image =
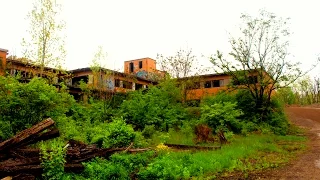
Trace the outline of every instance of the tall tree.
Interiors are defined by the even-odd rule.
[[[158,57],[157,57],[161,70],[165,71],[169,74],[174,78],[180,78],[190,76],[196,69],[196,64],[197,60],[196,56],[192,53],[192,49],[183,50],[181,49],[177,51],[175,55],[171,56],[165,57],[161,54],[158,54]]]
[[[196,89],[200,89],[200,82],[201,80],[199,75],[205,71],[205,70],[200,68],[197,57],[193,54],[192,49],[185,49],[187,50],[180,49],[172,56],[165,57],[161,54],[158,54],[157,59],[160,66],[161,70],[165,71],[173,78],[177,78],[181,89],[182,97],[183,102],[185,102],[189,96],[194,96],[195,92],[191,90]]]
[[[249,90],[256,103],[256,108],[261,115],[261,119],[263,119],[267,112],[267,108],[270,104],[271,96],[272,92],[276,89],[287,87],[305,74],[300,68],[300,62],[294,62],[289,59],[289,54],[288,49],[289,43],[288,38],[290,34],[288,26],[288,19],[284,19],[276,16],[275,15],[264,10],[260,10],[260,15],[257,17],[253,17],[247,14],[242,14],[243,25],[240,28],[241,34],[238,38],[232,37],[229,40],[232,50],[229,54],[232,58],[232,60],[225,59],[220,51],[219,51],[213,56],[210,59],[214,66],[214,70],[218,72],[224,72],[228,74],[232,77],[231,86],[237,88],[243,88]],[[313,64],[311,68],[316,67]]]
[[[40,67],[40,75],[42,76],[44,69],[44,67],[48,66],[57,68],[61,67],[64,61],[66,56],[66,52],[64,46],[65,43],[64,38],[63,30],[65,29],[65,22],[58,19],[60,14],[61,9],[61,5],[57,4],[56,0],[34,0],[33,7],[32,11],[28,13],[27,18],[30,22],[30,28],[27,32],[29,33],[30,37],[23,39],[22,44],[24,48],[24,55],[26,58],[34,60],[36,64]]]

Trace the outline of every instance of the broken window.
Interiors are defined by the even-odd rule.
[[[211,82],[212,81],[206,81],[204,85],[206,89],[207,88],[211,88],[212,87]]]
[[[134,66],[133,62],[130,62],[129,65],[129,71],[131,74],[134,70]]]
[[[119,79],[115,79],[115,87],[120,87],[120,80]]]
[[[144,66],[141,65],[143,65],[141,60],[140,62],[139,60],[139,67],[140,69]]]

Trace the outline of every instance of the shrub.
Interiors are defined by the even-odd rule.
[[[59,141],[53,140],[48,146],[43,143],[40,145],[41,153],[41,164],[43,168],[43,172],[42,176],[46,179],[51,180],[58,180],[62,178],[64,173],[64,168],[66,152],[62,145]],[[50,150],[50,152],[47,151]]]
[[[72,97],[67,93],[63,90],[60,92],[53,86],[46,84],[45,80],[40,78],[33,78],[30,82],[26,84],[20,83],[16,80],[10,77],[0,77],[0,121],[10,124],[12,129],[12,133],[14,134],[39,122],[43,120],[44,118],[49,117],[55,118],[65,114],[68,110],[70,106],[74,101]]]
[[[129,94],[128,99],[124,101],[120,107],[120,114],[123,116],[127,123],[132,124],[136,129],[143,130],[146,125],[153,125],[158,130],[168,131],[169,128],[181,125],[181,120],[185,120],[186,112],[180,102],[180,93],[179,88],[176,87],[174,81],[169,80],[161,83],[159,85],[150,87],[147,92],[139,91],[135,91]]]
[[[104,148],[115,147],[123,147],[127,146],[132,142],[134,141],[135,137],[135,133],[131,125],[127,125],[123,119],[119,118],[115,118],[112,122],[108,124],[108,132],[105,136],[104,138],[103,145]]]
[[[146,125],[143,130],[142,133],[142,135],[146,138],[151,138],[152,136],[156,131],[154,125]]]
[[[235,132],[240,132],[241,128],[242,128],[242,124],[238,118],[242,113],[240,110],[236,109],[237,105],[236,103],[226,102],[222,103],[216,103],[212,105],[203,105],[201,108],[201,121],[208,124],[211,127],[215,130],[221,129],[234,131]]]
[[[201,167],[197,166],[193,160],[192,161],[191,156],[190,154],[186,154],[178,155],[179,157],[170,154],[166,154],[166,155],[156,158],[153,163],[151,163],[145,168],[140,170],[138,174],[140,179],[144,180],[151,179],[189,179],[193,176],[201,175],[202,171]],[[177,161],[171,161],[173,157]]]
[[[96,158],[90,162],[84,163],[83,163],[85,167],[83,174],[83,176],[87,179],[94,179],[101,180],[108,179],[113,180],[118,179],[123,180],[130,179],[129,176],[128,171],[120,164],[116,164],[108,161],[104,159],[98,158]]]

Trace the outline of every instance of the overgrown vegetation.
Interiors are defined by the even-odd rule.
[[[283,112],[282,103],[276,99],[272,99],[271,112],[266,120],[262,122],[257,118],[259,114],[252,107],[250,96],[247,91],[227,92],[221,92],[214,96],[208,96],[201,101],[198,107],[189,107],[179,101],[181,96],[174,80],[169,79],[147,89],[131,92],[125,100],[118,106],[109,109],[108,116],[104,115],[103,102],[91,99],[86,103],[76,102],[66,91],[63,84],[59,89],[48,84],[41,78],[34,78],[30,83],[24,84],[11,77],[0,77],[0,101],[1,105],[0,122],[3,126],[0,131],[1,138],[5,139],[22,130],[40,121],[46,117],[52,117],[56,122],[61,135],[58,139],[41,145],[42,159],[45,179],[75,178],[80,179],[103,179],[107,177],[111,179],[128,179],[132,178],[145,179],[155,178],[172,179],[186,179],[196,176],[203,177],[217,175],[221,172],[228,172],[239,171],[245,173],[252,170],[277,166],[287,160],[293,154],[288,150],[282,149],[292,145],[290,143],[300,139],[293,136],[281,137],[273,134],[287,135],[289,124]],[[98,158],[90,162],[85,163],[85,170],[81,175],[63,173],[64,155],[63,143],[71,139],[77,140],[90,144],[96,144],[103,148],[126,147],[133,142],[135,147],[153,147],[160,151],[152,151],[140,154],[115,154],[109,159]],[[210,127],[214,136],[221,129],[230,143],[218,151],[196,152],[192,153],[187,151],[177,152],[168,150],[162,143],[173,143],[191,145],[195,145],[195,127],[200,124],[204,124]],[[270,153],[274,154],[272,161],[265,159],[261,160],[255,159],[258,153]],[[278,146],[277,142],[280,137],[285,141],[291,142],[285,146]],[[220,145],[217,137],[214,142],[201,143],[200,145]],[[47,152],[48,148],[54,151]]]
[[[90,94],[94,91],[81,81],[80,86],[89,99],[83,102],[76,102],[68,92],[64,84],[52,86],[43,78],[33,78],[28,84],[21,83],[14,77],[0,77],[0,139],[6,139],[48,117],[54,119],[61,134],[56,140],[35,145],[41,147],[41,157],[44,179],[172,179],[213,178],[225,173],[241,172],[244,177],[248,172],[268,168],[276,167],[286,162],[298,152],[303,149],[304,138],[292,135],[292,129],[284,113],[284,103],[295,103],[291,89],[280,89],[281,83],[285,83],[286,88],[303,74],[296,65],[285,61],[287,41],[277,42],[281,35],[289,35],[287,29],[282,27],[283,21],[277,21],[273,15],[262,11],[263,17],[268,19],[254,19],[247,15],[243,16],[247,30],[243,29],[243,34],[254,47],[266,43],[266,52],[271,52],[270,56],[260,54],[253,50],[242,40],[231,39],[233,52],[230,54],[242,65],[242,69],[235,68],[218,53],[211,61],[215,65],[233,77],[228,90],[223,92],[203,98],[199,103],[186,103],[189,96],[186,92],[189,88],[187,83],[180,79],[165,78],[155,86],[150,86],[146,89],[128,92],[127,96],[100,97],[108,87],[103,80],[96,90],[101,99]],[[145,153],[131,154],[121,153],[112,155],[109,159],[98,158],[83,164],[85,168],[81,174],[70,174],[64,172],[65,152],[63,145],[70,139],[76,140],[89,144],[95,144],[99,147],[107,148],[128,147],[131,143],[135,147],[150,147],[154,150]],[[205,132],[213,136],[211,142],[201,142],[201,145],[221,145],[217,134],[222,133],[229,143],[222,146],[220,150],[214,151],[172,151],[164,143],[173,143],[189,145],[195,145],[197,133],[196,128],[199,124],[211,132]],[[176,77],[180,77],[181,69],[183,77],[191,73],[191,65],[195,57],[188,51],[184,62],[180,50],[176,56],[167,58],[165,62],[171,64],[170,70],[175,70]],[[99,63],[92,67],[96,70],[93,76],[98,76],[92,81],[98,81],[102,74]],[[184,69],[174,66],[176,62],[187,65]],[[45,61],[45,55],[41,59],[41,75]],[[101,47],[95,58],[103,57]],[[283,69],[290,71],[296,70],[290,74],[286,74]],[[273,96],[274,90],[279,88],[278,94]],[[257,73],[257,80],[251,75]]]

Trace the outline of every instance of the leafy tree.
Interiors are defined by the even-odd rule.
[[[282,88],[278,90],[277,90],[276,94],[277,92],[277,97],[284,103],[290,105],[295,103],[295,97],[296,99],[294,92],[293,92],[291,87],[285,87],[287,88]]]
[[[301,78],[295,83],[294,90],[296,95],[297,103],[302,104],[302,105],[309,104],[318,103],[320,100],[320,83],[319,78],[315,77],[313,80],[310,76],[306,76]]]
[[[128,99],[123,102],[120,107],[120,113],[128,123],[134,125],[136,129],[142,130],[146,125],[154,125],[156,129],[165,130],[167,131],[172,126],[179,124],[179,120],[184,120],[185,112],[182,106],[179,102],[181,96],[179,88],[177,88],[174,82],[175,80],[169,79],[160,83],[159,85],[150,87],[148,90],[141,91],[135,91],[129,94]]]
[[[65,60],[66,52],[64,48],[64,37],[62,33],[65,28],[65,24],[64,21],[60,21],[58,20],[61,7],[55,0],[35,0],[34,2],[32,11],[28,14],[27,18],[30,22],[30,28],[27,32],[30,34],[30,38],[24,38],[22,42],[22,46],[24,47],[24,56],[35,61],[40,67],[40,76],[42,77],[45,67],[48,66],[61,67],[63,61]]]
[[[74,99],[67,92],[63,91],[58,92],[56,88],[47,84],[44,79],[36,78],[32,79],[29,83],[26,84],[20,83],[15,79],[11,77],[0,77],[0,120],[6,123],[11,126],[7,130],[11,128],[13,134],[24,129],[29,127],[43,120],[44,118],[49,117],[55,118],[64,115],[68,110],[70,106],[74,101]]]
[[[233,59],[233,61],[225,59],[220,51],[210,58],[216,72],[222,72],[226,73],[232,77],[232,81],[231,86],[237,89],[241,88],[249,90],[250,94],[256,102],[255,107],[262,120],[266,117],[271,100],[271,96],[274,90],[277,89],[287,87],[294,82],[305,73],[299,68],[300,62],[292,62],[288,57],[289,54],[288,49],[289,43],[288,38],[290,34],[288,27],[287,19],[280,18],[264,10],[260,10],[260,16],[254,17],[244,13],[241,17],[243,24],[240,28],[242,34],[238,38],[232,37],[230,39],[230,43],[232,50],[229,54]],[[314,64],[311,68],[315,68]]]
[[[201,120],[206,123],[215,130],[217,131],[221,129],[224,130],[229,130],[233,131],[238,132],[240,131],[242,127],[241,128],[242,125],[238,118],[241,114],[242,116],[242,111],[238,109],[237,108],[237,103],[226,102],[224,103],[216,103],[212,105],[205,105],[201,107]]]
[[[174,54],[176,55],[165,57],[161,54],[158,54],[157,58],[160,65],[161,70],[166,71],[172,78],[176,78],[179,79],[178,85],[179,85],[181,89],[183,103],[187,100],[188,96],[194,96],[194,91],[193,93],[192,89],[200,89],[200,82],[201,78],[198,75],[206,71],[198,67],[198,61],[197,57],[193,54],[192,49],[183,50],[181,49]]]

